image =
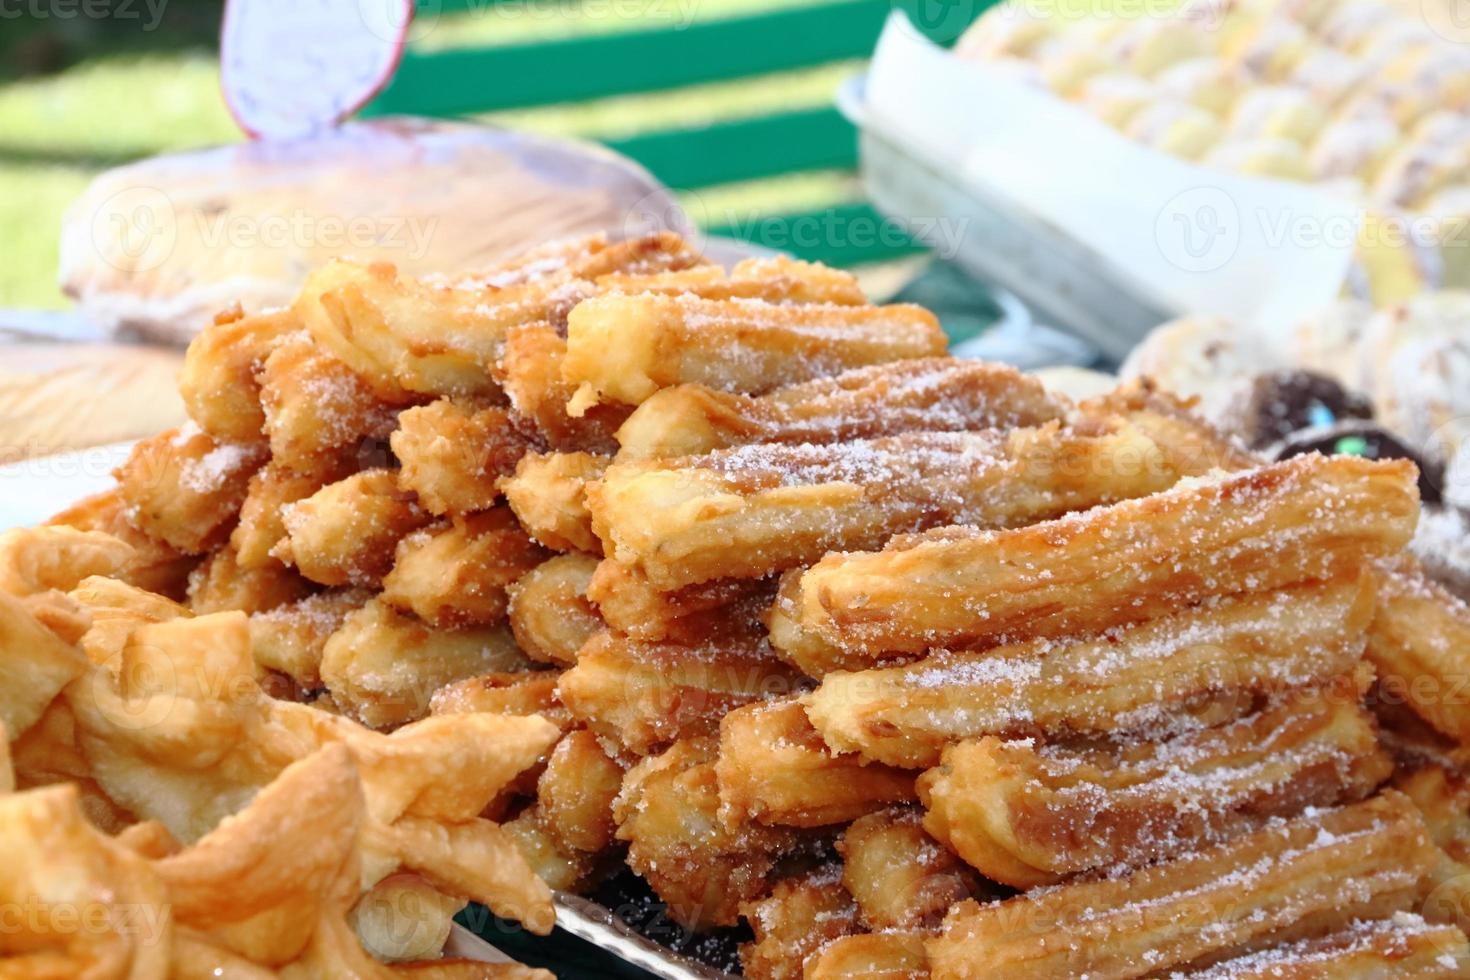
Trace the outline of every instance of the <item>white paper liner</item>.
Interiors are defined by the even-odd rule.
[[[897,12],[888,20],[871,66],[866,90],[868,114],[884,131],[908,143],[917,153],[991,195],[999,194],[1109,260],[1121,288],[1181,313],[1214,313],[1249,326],[1290,325],[1327,304],[1340,294],[1354,252],[1361,208],[1303,184],[1215,172],[1129,140],[1073,105],[984,65],[961,61],[921,35]]]

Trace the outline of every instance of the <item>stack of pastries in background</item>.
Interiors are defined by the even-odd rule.
[[[0,808],[53,795],[109,854],[147,832],[181,857],[220,841],[297,782],[326,794],[328,767],[351,803],[301,808],[340,835],[354,873],[291,881],[293,901],[233,908],[300,927],[254,961],[272,969],[346,945],[391,960],[429,955],[400,941],[405,902],[370,900],[383,888],[412,889],[442,920],[470,900],[544,931],[550,889],[587,892],[624,864],[648,881],[674,922],[695,932],[746,923],[740,962],[747,977],[1268,975],[1325,963],[1328,975],[1462,976],[1470,967],[1469,608],[1426,577],[1406,549],[1420,509],[1412,463],[1310,455],[1266,464],[1195,418],[1186,403],[1143,382],[1076,404],[1005,366],[948,358],[938,322],[922,308],[870,305],[848,274],[781,258],[746,260],[726,273],[675,236],[557,244],[475,277],[413,281],[388,266],[337,262],[313,274],[290,310],[222,316],[192,344],[180,385],[192,422],[138,445],[113,490],[7,539],[6,624],[44,638],[54,658],[20,676],[28,710],[5,714],[18,786]],[[234,925],[228,907],[182,922],[180,937],[245,956],[261,938]],[[6,851],[52,847],[36,826],[0,821]]]
[[[1137,142],[1213,168],[1316,184],[1371,208],[1361,234],[1359,292],[1383,302],[1398,301],[1427,286],[1470,286],[1470,267],[1464,263],[1470,208],[1470,37],[1446,0],[1411,3],[1380,0],[1198,0],[1177,5],[1152,4],[1067,18],[1053,6],[1016,1],[992,8],[975,23],[956,49],[960,57],[985,63],[1064,97]]]

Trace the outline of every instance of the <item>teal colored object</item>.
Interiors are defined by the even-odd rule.
[[[993,0],[828,0],[818,3],[658,28],[506,45],[423,51],[409,47],[391,83],[364,111],[364,115],[401,114],[451,116],[579,102],[611,96],[661,91],[805,68],[870,56],[889,13],[899,9],[932,40],[950,44]],[[681,191],[816,171],[856,171],[858,159],[856,131],[833,107],[823,107],[644,133],[607,142],[610,147],[641,163],[666,185]],[[840,267],[885,261],[922,251],[922,246],[859,200],[819,210],[754,216],[733,226],[710,227],[709,231]],[[432,14],[478,9],[475,0],[427,0],[421,8]],[[872,226],[883,234],[864,234]]]

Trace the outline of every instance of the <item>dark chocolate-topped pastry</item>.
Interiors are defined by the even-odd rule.
[[[1315,451],[1328,455],[1354,455],[1372,459],[1408,459],[1419,467],[1419,487],[1422,504],[1438,506],[1442,501],[1444,467],[1414,450],[1397,436],[1373,422],[1360,419],[1351,419],[1332,424],[1306,427],[1290,433],[1263,450],[1269,459],[1279,460]]]
[[[1298,430],[1328,426],[1345,419],[1373,419],[1373,406],[1367,397],[1347,389],[1331,377],[1310,371],[1291,369],[1281,369],[1257,375],[1251,382],[1236,410],[1236,431],[1251,449],[1263,449],[1289,437]]]

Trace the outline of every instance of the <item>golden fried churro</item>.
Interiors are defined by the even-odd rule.
[[[238,522],[230,534],[230,545],[235,549],[237,563],[244,569],[277,566],[281,563],[269,553],[286,534],[283,515],[286,506],[311,496],[325,486],[350,476],[355,468],[348,460],[329,456],[314,460],[310,469],[299,471],[269,462],[252,476],[240,509]]]
[[[1236,441],[1202,422],[1189,403],[1166,391],[1157,389],[1146,379],[1137,379],[1126,383],[1109,393],[1082,401],[1071,416],[1072,425],[1080,429],[1086,429],[1089,422],[1106,425],[1112,417],[1124,415],[1152,439],[1171,467],[1186,475],[1201,476],[1216,470],[1234,471],[1259,466],[1260,460],[1240,447]]]
[[[773,654],[763,637],[750,630],[732,630],[729,634],[712,636],[697,646],[645,643],[605,630],[593,636],[579,652],[576,664],[562,675],[559,693],[570,711],[594,730],[641,754],[682,737],[715,734],[724,715],[732,709],[755,700],[791,693],[801,679]]]
[[[525,809],[512,820],[502,825],[502,830],[512,838],[524,860],[548,887],[559,890],[575,890],[594,873],[595,855],[570,849],[560,844],[546,828],[542,819],[539,806],[533,804]]]
[[[489,372],[499,356],[508,329],[517,324],[548,320],[561,322],[576,303],[596,291],[589,279],[617,272],[649,273],[692,266],[698,257],[674,235],[657,235],[587,250],[579,256],[568,252],[455,282],[405,277],[387,262],[365,265],[337,260],[310,274],[292,309],[322,347],[349,366],[385,401],[404,403],[418,394],[469,396],[490,394],[499,390]]]
[[[489,673],[448,684],[435,691],[430,703],[431,715],[483,712],[484,714],[539,715],[566,731],[572,727],[570,715],[561,704],[556,689],[560,672],[552,670]]]
[[[601,553],[602,544],[593,532],[591,515],[586,506],[585,491],[588,482],[601,478],[608,463],[607,457],[578,452],[574,453],[527,453],[516,465],[513,475],[503,478],[499,485],[510,507],[535,540],[553,550]]]
[[[512,472],[519,460],[533,445],[511,414],[500,407],[480,408],[443,399],[427,405],[408,409],[399,415],[399,428],[391,435],[390,446],[403,467],[397,473],[402,487],[417,494],[419,504],[434,515],[467,513],[491,508],[500,496],[498,481]]]
[[[671,592],[660,591],[638,570],[611,560],[604,560],[598,564],[586,590],[587,597],[595,603],[608,625],[636,639],[652,642],[668,641],[694,643],[731,622],[755,622],[770,604],[776,585],[775,580],[723,579],[700,583]]]
[[[622,458],[687,456],[758,442],[831,444],[854,438],[871,438],[920,431],[955,431],[1033,426],[1064,416],[1066,407],[1035,380],[1005,365],[950,358],[926,358],[881,364],[783,388],[758,397],[720,391],[700,385],[683,385],[659,390],[637,408],[616,433]]]
[[[992,532],[949,529],[930,538],[903,538],[877,554],[833,554],[783,584],[783,615],[827,643],[855,651],[918,653],[927,648],[992,642],[1001,637],[1060,636],[1104,629],[1164,613],[1211,595],[1265,589],[1331,575],[1364,559],[1394,552],[1406,545],[1419,511],[1413,464],[1309,455],[1212,481],[1192,482],[1166,492],[1019,529]]]
[[[869,814],[850,824],[837,845],[843,857],[843,881],[858,903],[863,923],[872,930],[901,929],[929,929],[938,925],[951,905],[972,895],[978,882],[975,875],[953,853],[930,837],[921,823],[921,813],[915,808],[897,808]]]
[[[250,477],[266,457],[264,444],[219,443],[191,422],[135,444],[127,461],[115,471],[123,498],[127,501],[126,520],[140,531],[186,554],[202,554],[224,541],[246,495]]]
[[[251,568],[241,567],[233,547],[226,545],[218,549],[190,573],[187,590],[187,605],[195,614],[233,610],[239,610],[249,613],[261,612],[303,598],[315,590],[313,585],[295,571],[275,562]]]
[[[265,421],[256,374],[278,340],[302,329],[301,323],[291,312],[282,310],[247,316],[237,307],[218,314],[212,323],[190,342],[179,377],[179,391],[190,418],[214,439],[227,443],[248,443],[262,440]]]
[[[284,508],[282,521],[287,534],[272,550],[273,556],[293,566],[311,581],[330,586],[376,586],[393,566],[395,549],[402,538],[432,521],[411,495],[400,488],[397,475],[393,470],[375,469],[358,472]]]
[[[1313,811],[1197,853],[1118,877],[1042,889],[987,907],[964,901],[949,912],[941,933],[926,945],[935,980],[959,977],[1137,977],[1252,951],[1270,943],[1313,937],[1350,927],[1359,920],[1384,917],[1411,908],[1421,897],[1436,854],[1417,811],[1407,798],[1391,791],[1367,801],[1334,810]]]
[[[321,689],[320,665],[323,651],[329,637],[339,629],[348,614],[365,605],[372,595],[366,589],[331,589],[252,615],[248,618],[252,653],[257,664],[290,677],[302,690]]]
[[[531,539],[508,508],[504,507],[460,517],[447,527],[435,527],[412,533],[398,542],[393,570],[383,579],[383,601],[400,609],[411,611],[422,620],[439,627],[492,624],[505,619],[508,605],[507,587],[540,563],[546,555]]]
[[[561,275],[499,288],[426,282],[401,275],[390,263],[364,265],[338,259],[311,273],[291,309],[319,344],[367,383],[381,400],[405,405],[421,395],[485,396],[499,391],[488,370],[499,356],[508,329],[515,324],[564,317],[571,308],[593,291],[590,283]]]
[[[671,232],[661,231],[617,241],[609,241],[603,234],[552,242],[526,251],[495,265],[459,279],[464,285],[479,284],[499,288],[548,279],[559,275],[595,280],[618,274],[651,276],[663,272],[699,267],[705,262],[693,245]]]
[[[1470,947],[1463,932],[1455,926],[1431,924],[1413,913],[1398,913],[1390,918],[1354,924],[1330,935],[1297,941],[1236,957],[1184,975],[1192,980],[1362,980],[1366,978],[1414,978],[1452,980],[1470,973]]]
[[[1439,863],[1433,875],[1436,886],[1424,904],[1424,913],[1435,921],[1455,923],[1463,928],[1470,925],[1470,780],[1436,766],[1427,766],[1412,770],[1401,770],[1394,780],[1394,787],[1407,795],[1418,808],[1440,853]]]
[[[723,819],[737,825],[750,821],[798,827],[817,827],[849,821],[889,804],[915,801],[914,773],[878,764],[866,764],[854,754],[834,755],[809,722],[799,701],[790,699],[747,704],[726,714],[719,724],[719,749],[716,764]]]
[[[264,361],[257,375],[264,414],[264,431],[270,442],[273,464],[306,472],[321,465],[316,461],[323,455],[350,453],[362,439],[386,440],[396,426],[400,406],[383,403],[347,366],[321,350],[308,334],[302,331],[282,339]]]
[[[848,305],[865,305],[867,300],[856,278],[847,272],[782,256],[745,259],[736,264],[728,275],[718,266],[698,266],[666,272],[651,273],[615,273],[598,277],[595,281],[601,291],[628,293],[692,294],[708,299],[757,299],[771,302]]]
[[[881,932],[861,934],[840,938],[826,945],[806,961],[805,980],[842,980],[846,978],[860,978],[864,980],[921,980],[930,976],[925,946],[928,936],[926,932],[889,930]]]
[[[1371,578],[1365,574],[1268,593],[1220,599],[1085,640],[1034,640],[984,651],[944,653],[901,667],[828,674],[805,701],[810,719],[835,751],[857,751],[869,759],[912,768],[935,765],[946,742],[983,735],[1098,733],[1149,726],[1197,700],[1233,691],[1251,692],[1317,684],[1352,671],[1362,656],[1363,637],[1375,603]]]
[[[566,734],[553,750],[537,783],[537,803],[543,824],[562,846],[575,851],[597,852],[612,844],[616,827],[612,815],[612,804],[620,791],[626,766],[605,749],[598,737],[584,729]]]
[[[1181,475],[1163,464],[1151,441],[1123,421],[1111,433],[1085,436],[1051,423],[1036,429],[966,433],[917,433],[827,447],[764,445],[742,447],[685,459],[615,462],[587,494],[596,529],[610,557],[640,570],[656,587],[667,590],[717,578],[756,578],[819,559],[833,549],[878,547],[893,534],[949,523],[1009,528],[1104,503],[1150,494],[1174,484]]]
[[[1392,771],[1392,761],[1377,745],[1372,719],[1357,703],[1358,689],[1349,683],[1338,690],[1297,692],[1278,706],[1233,723],[1156,742],[1082,750],[988,737],[947,747],[940,766],[922,775],[918,785],[927,809],[924,826],[989,878],[1022,889],[1055,882],[1070,873],[1121,865],[1135,867],[1219,841],[1279,816],[1289,816],[1309,807],[1351,802],[1367,797]]]
[[[808,956],[833,940],[858,931],[856,904],[842,883],[842,869],[839,865],[829,864],[777,882],[768,895],[744,904],[740,912],[751,926],[755,940],[741,945],[740,954],[743,975],[754,980],[800,980],[804,962]]]
[[[629,844],[627,864],[645,878],[664,901],[671,920],[695,930],[736,923],[742,904],[766,892],[768,878],[779,856],[801,840],[796,831],[751,824],[731,828],[718,819],[719,802],[711,739],[678,741],[660,756],[650,757],[629,771],[614,811],[619,823],[617,837]]]
[[[570,665],[576,662],[577,653],[587,641],[605,625],[587,598],[587,592],[598,561],[590,555],[575,553],[555,556],[528,572],[509,587],[509,621],[518,644],[528,657],[540,662]]]
[[[600,455],[612,454],[618,450],[614,433],[628,416],[630,406],[606,404],[591,407],[580,417],[569,416],[567,407],[576,390],[575,386],[561,379],[561,366],[567,350],[567,340],[549,323],[534,323],[515,326],[508,332],[504,351],[498,366],[500,379],[513,407],[534,423],[538,433],[553,449],[562,452],[584,451]]]
[[[1384,565],[1377,613],[1369,631],[1367,655],[1378,671],[1380,699],[1405,705],[1438,732],[1463,745],[1470,745],[1470,606],[1428,577],[1415,559],[1405,556]]]
[[[393,727],[426,715],[432,693],[446,684],[483,673],[518,669],[528,665],[505,626],[439,630],[397,612],[377,598],[349,615],[324,646],[320,668],[322,680],[340,708],[372,728]]]
[[[661,387],[696,382],[720,390],[757,393],[862,366],[944,353],[945,339],[937,321],[928,311],[912,306],[781,305],[754,300],[710,300],[689,296],[607,294],[582,302],[568,317],[568,349],[562,364],[562,379],[578,388],[568,408],[574,417],[601,401],[638,405]]]

